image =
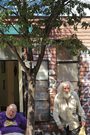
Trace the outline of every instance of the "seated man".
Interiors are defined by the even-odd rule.
[[[26,124],[27,122],[25,117],[21,114],[17,112],[17,106],[15,104],[11,104],[7,107],[6,112],[1,112],[0,115],[0,127],[1,135],[24,135],[26,128]]]

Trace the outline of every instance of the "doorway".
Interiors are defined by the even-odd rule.
[[[6,109],[6,106],[12,103],[15,103],[19,109],[19,87],[18,72],[18,61],[16,60],[0,60],[0,110],[3,111]]]

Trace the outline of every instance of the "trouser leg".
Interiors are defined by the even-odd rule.
[[[71,131],[70,132],[69,127],[65,128],[62,132],[61,130],[60,135],[78,135],[80,130],[80,128],[75,129]]]
[[[62,130],[64,131],[60,131],[60,135],[67,135],[66,130]]]
[[[80,128],[76,128],[78,129],[75,129],[71,131],[70,130],[70,135],[78,135],[80,130]]]

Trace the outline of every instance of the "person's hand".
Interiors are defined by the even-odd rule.
[[[82,123],[81,121],[81,126],[85,126],[86,124],[87,123],[83,121]]]
[[[64,128],[61,124],[58,128],[62,131],[64,131]]]
[[[60,129],[60,133],[64,135],[66,135],[66,131],[62,125],[61,124],[58,128]]]

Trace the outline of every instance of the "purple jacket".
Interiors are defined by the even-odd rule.
[[[22,114],[18,113],[16,114],[15,118],[11,119],[7,118],[6,114],[4,113],[6,112],[1,112],[0,115],[0,130],[2,134],[11,133],[15,132],[20,133],[24,133],[26,129],[26,123],[27,123],[26,119]]]

